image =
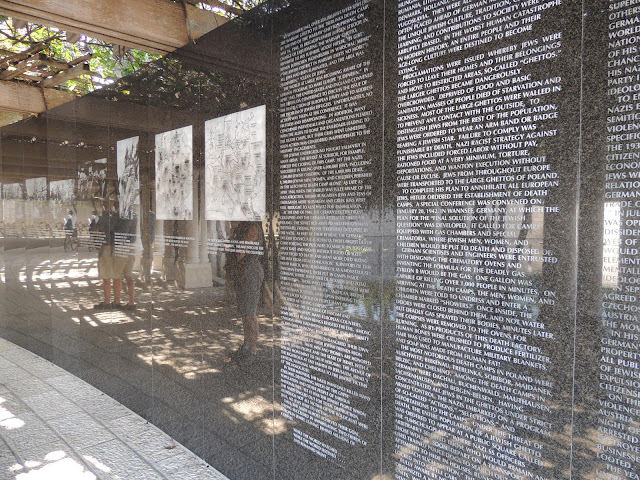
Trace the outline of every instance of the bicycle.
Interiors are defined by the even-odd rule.
[[[72,230],[65,230],[64,249],[65,253],[70,250],[73,251],[77,251],[78,243],[77,232],[77,228]]]

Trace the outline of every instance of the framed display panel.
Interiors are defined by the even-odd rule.
[[[205,122],[205,180],[206,216],[207,220],[246,221],[263,221],[266,215],[266,106],[259,106]]]

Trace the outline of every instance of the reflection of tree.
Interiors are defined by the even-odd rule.
[[[117,77],[128,74],[142,67],[147,62],[158,56],[138,50],[129,50],[123,51],[116,49],[115,45],[83,35],[73,42],[70,35],[55,28],[31,23],[22,24],[7,17],[0,17],[0,47],[7,52],[15,53],[30,52],[33,60],[38,59],[38,52],[45,58],[33,63],[32,71],[40,72],[38,76],[30,70],[17,77],[18,82],[37,85],[42,78],[64,71],[64,67],[69,68],[66,63],[73,60],[88,64],[91,71],[61,83],[59,88],[76,93],[87,93]]]
[[[215,110],[228,112],[237,110],[240,102],[249,105],[257,105],[263,103],[267,89],[262,81],[206,68],[201,65],[189,64],[171,56],[167,56],[149,65],[145,70],[120,80],[114,88],[103,91],[107,97],[116,99],[123,97],[129,102],[160,107],[172,107],[178,109],[188,106],[190,109]]]

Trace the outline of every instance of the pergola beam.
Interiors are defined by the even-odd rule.
[[[16,112],[11,112],[4,110],[0,109],[0,126],[8,125],[14,123],[18,122],[29,116]]]
[[[209,31],[226,22],[226,18],[213,12],[202,10],[188,3],[182,4],[164,0],[111,0],[107,2],[96,2],[92,0],[0,0],[0,14],[6,15],[40,24],[49,25],[74,32],[82,32],[88,36],[101,39],[131,48],[140,49],[148,52],[166,54],[198,38]]]
[[[23,60],[12,66],[14,70],[8,70],[10,69],[5,70],[0,73],[0,80],[10,80],[20,75],[24,72],[34,67],[34,60],[30,59],[25,59],[27,60]]]
[[[76,98],[73,94],[53,89],[45,89],[7,81],[0,81],[0,110],[4,110],[21,114],[36,114],[65,103]]]
[[[19,62],[23,60],[28,59],[30,56],[43,50],[44,46],[43,44],[38,43],[19,53],[13,53],[9,55],[4,58],[0,59],[0,68],[5,68],[15,62]]]
[[[62,72],[52,76],[42,81],[41,84],[43,87],[48,88],[53,87],[60,84],[84,74],[91,74],[90,69],[88,64],[80,64]]]
[[[59,61],[51,60],[47,55],[40,53],[37,58],[38,65],[44,65],[55,68],[59,70],[66,70],[70,68],[68,63],[64,63]]]

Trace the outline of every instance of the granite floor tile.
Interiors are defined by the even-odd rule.
[[[0,371],[11,368],[15,368],[16,364],[13,362],[1,356],[2,352],[1,350],[0,353]]]
[[[3,339],[0,339],[0,355],[4,354],[4,352],[9,352],[7,351],[13,350],[17,348],[14,344]]]
[[[129,411],[127,414],[117,418],[104,420],[104,425],[117,436],[122,438],[134,436],[139,433],[145,431],[148,427],[148,422],[139,416]]]
[[[119,405],[119,403],[90,385],[70,374],[62,375],[46,379],[46,382],[62,394],[73,399],[73,401],[83,408],[97,404],[104,406]]]
[[[32,362],[28,365],[28,371],[33,375],[41,379],[46,379],[47,381],[50,379],[60,375],[64,375],[63,370],[59,367],[47,361],[41,360],[42,361]]]
[[[26,412],[15,416],[15,420],[0,428],[0,434],[4,440],[12,446],[14,450],[20,452],[31,446],[50,444],[58,439],[57,435],[54,430],[50,427],[36,415],[30,412]]]
[[[7,349],[8,350],[1,355],[5,358],[17,364],[23,365],[32,361],[38,362],[42,360],[39,356],[27,350],[20,348]]]
[[[152,480],[165,480],[165,478],[156,471],[152,469],[150,465],[136,454],[132,449],[116,440],[111,441],[85,448],[79,452],[83,461],[91,463],[97,469],[100,479],[109,480],[139,479]]]
[[[30,375],[24,370],[22,378],[15,379],[5,383],[6,385],[13,393],[22,398],[42,394],[53,390],[50,385],[44,381]]]
[[[88,469],[86,465],[72,458],[66,456],[61,458],[51,459],[42,463],[34,461],[32,469],[27,466],[23,467],[15,477],[15,480],[51,480],[55,479],[74,480],[97,480],[98,478],[95,474]]]
[[[68,412],[74,411],[77,407],[76,404],[69,400],[63,395],[54,390],[50,389],[48,391],[39,394],[22,397],[25,404],[44,420],[49,420],[68,415]]]
[[[159,467],[168,480],[225,480],[225,477],[200,459],[192,456],[181,453],[171,458],[158,462]]]
[[[19,417],[21,413],[31,412],[31,409],[16,395],[8,389],[4,390],[0,389],[0,420],[13,417]]]
[[[155,463],[175,456],[182,451],[178,449],[175,441],[167,435],[157,431],[150,424],[146,429],[136,433],[129,433],[125,435],[123,439],[130,445],[135,445],[136,451],[146,459],[149,463]]]
[[[4,369],[0,370],[0,383],[5,385],[9,384],[13,382],[19,382],[23,380],[28,376],[26,372],[22,369],[18,367],[11,367]]]
[[[4,445],[0,445],[0,478],[5,479],[11,478],[10,476],[16,467],[20,465],[19,460],[9,448]]]
[[[14,451],[21,464],[28,462],[41,462],[52,457],[59,457],[63,454],[66,456],[72,456],[74,455],[72,446],[71,446],[58,437],[56,436],[51,438],[51,441],[43,444],[32,444],[24,446],[19,450]]]
[[[226,478],[176,441],[106,394],[46,360],[0,338],[0,480],[130,480],[226,480]],[[131,395],[129,406],[139,405],[141,414],[151,413],[156,400],[141,393],[139,380],[135,385],[107,375],[99,361],[89,373],[86,365],[76,365],[77,360],[54,348],[35,342],[32,333],[18,334],[15,329],[4,329],[0,331],[30,347],[36,343],[41,354],[56,361],[64,360],[63,366],[77,369],[76,374],[90,376],[94,373],[101,389],[104,383],[127,401]],[[138,378],[148,367],[142,367],[134,373],[126,372],[127,365],[136,360],[108,354],[99,357],[108,361],[118,361],[118,368],[123,370],[122,378]],[[18,322],[21,327],[37,326],[39,317],[30,316],[27,320]],[[184,414],[198,412],[198,418],[203,416],[196,402],[185,408]],[[179,382],[169,391],[189,393]],[[200,433],[195,446],[203,444]],[[176,421],[184,421],[187,417],[176,416]],[[172,380],[162,386],[173,387]],[[183,441],[193,437],[183,435]]]
[[[109,396],[90,386],[91,390],[84,391],[80,390],[77,397],[74,397],[74,402],[81,408],[90,413],[98,413],[102,412],[106,409],[121,409],[125,412],[129,411],[115,400]]]
[[[121,405],[112,405],[108,404],[104,406],[100,405],[99,401],[94,402],[96,403],[83,405],[83,409],[88,413],[99,419],[102,424],[106,426],[106,422],[119,419],[131,413],[127,408]]]
[[[96,421],[88,414],[83,412],[55,418],[50,420],[49,423],[54,430],[67,442],[78,448],[88,447],[109,441],[115,438],[112,433]]]

